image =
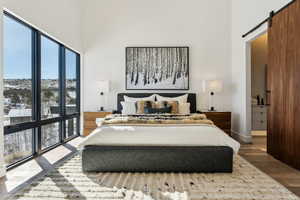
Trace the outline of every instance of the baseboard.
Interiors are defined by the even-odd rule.
[[[0,167],[0,179],[4,177],[5,177],[6,171],[5,167],[1,166],[3,167]]]
[[[1,169],[0,176],[0,182],[4,179],[6,179],[6,175],[5,177],[6,173],[5,174],[6,170],[4,168],[2,171]]]
[[[267,136],[267,131],[251,131],[251,135],[254,136]]]
[[[240,134],[234,131],[231,131],[232,135],[232,137],[238,140],[239,141],[241,141],[245,143],[252,143],[252,137],[253,136],[249,135]]]

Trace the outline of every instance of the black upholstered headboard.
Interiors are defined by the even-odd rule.
[[[169,97],[176,97],[181,96],[185,94],[188,94],[188,100],[187,100],[190,104],[190,109],[191,113],[196,113],[197,109],[197,107],[196,94],[194,93],[119,93],[117,97],[117,106],[118,112],[121,112],[122,109],[121,102],[124,101],[124,95],[128,96],[129,97],[148,97],[154,94],[159,94],[160,96]]]

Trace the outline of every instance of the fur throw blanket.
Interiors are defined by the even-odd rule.
[[[126,115],[114,114],[112,115],[108,115],[104,120],[101,125],[153,125],[157,124],[160,125],[165,124],[163,125],[172,124],[174,125],[179,124],[181,125],[186,124],[194,124],[192,125],[198,124],[213,125],[212,121],[207,119],[205,114],[200,114],[183,115],[163,114],[158,114],[136,115]]]

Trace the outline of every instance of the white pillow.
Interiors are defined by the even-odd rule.
[[[134,97],[129,97],[125,95],[124,96],[124,101],[126,102],[130,102],[145,101],[155,101],[156,94],[155,96],[155,94],[149,97],[144,97],[140,98]]]
[[[121,102],[122,107],[122,111],[121,111],[123,115],[129,115],[136,114],[136,107],[135,102]]]
[[[178,101],[179,105],[181,103],[187,103],[188,95],[189,94],[181,95],[183,96],[173,97],[164,97],[157,94],[156,97],[158,102],[159,101]]]
[[[187,115],[190,114],[190,103],[179,103],[178,108],[178,113],[183,115]]]

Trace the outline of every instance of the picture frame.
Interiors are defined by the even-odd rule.
[[[126,66],[125,75],[125,80],[126,90],[189,90],[189,47],[185,46],[162,46],[160,47],[126,47],[125,56],[125,68]]]

